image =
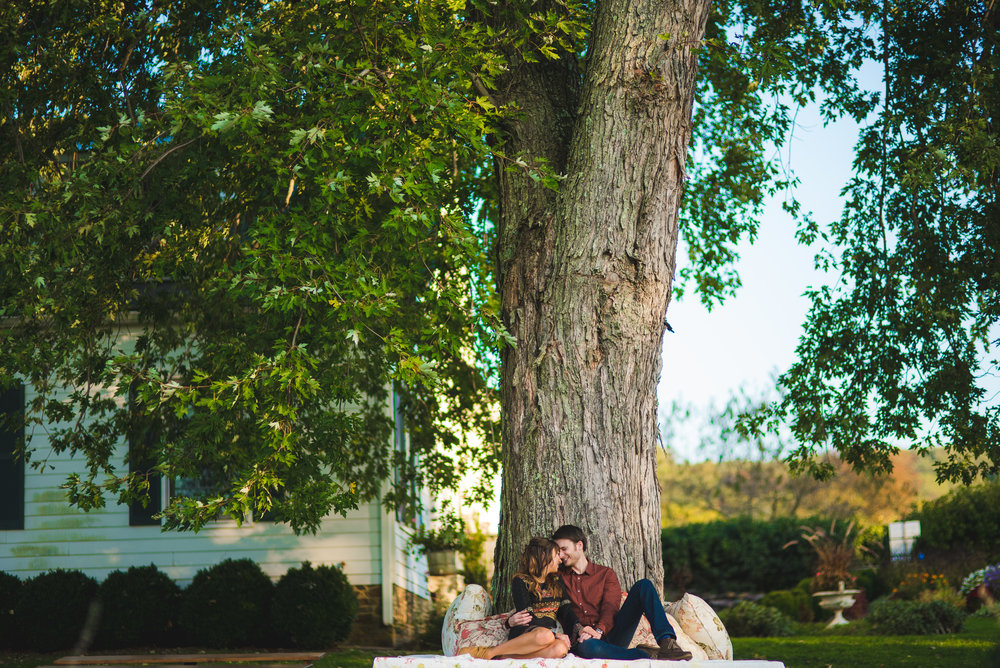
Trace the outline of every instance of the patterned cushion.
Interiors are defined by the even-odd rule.
[[[683,649],[692,653],[692,660],[699,661],[709,660],[707,651],[685,632],[677,620],[671,614],[666,615],[668,621],[675,632],[677,644]]]
[[[679,601],[671,603],[666,606],[666,612],[677,620],[681,629],[697,644],[701,646],[707,654],[708,659],[713,660],[717,659],[732,660],[733,656],[732,643],[721,621],[709,605],[702,599],[687,592]]]
[[[469,585],[451,604],[445,614],[442,629],[442,648],[446,656],[454,656],[459,648],[459,624],[471,620],[483,620],[491,613],[491,604],[489,596],[483,587],[476,585]]]
[[[473,646],[492,647],[500,644],[508,639],[508,631],[505,620],[513,613],[509,612],[480,619],[473,619],[460,622],[457,628],[457,639],[456,650],[466,647]]]

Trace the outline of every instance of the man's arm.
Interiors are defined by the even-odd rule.
[[[622,591],[616,574],[613,569],[608,568],[606,575],[601,603],[598,607],[598,621],[596,625],[597,629],[604,635],[612,629],[614,621],[614,617],[620,608]]]

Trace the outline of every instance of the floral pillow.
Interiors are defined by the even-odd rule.
[[[732,660],[733,654],[732,644],[724,625],[709,605],[702,599],[687,592],[681,599],[666,606],[666,612],[677,620],[680,627],[695,643],[703,648],[709,660],[721,659]]]
[[[459,645],[459,625],[470,620],[481,621],[491,613],[491,604],[489,596],[483,587],[476,585],[469,585],[451,604],[445,614],[442,629],[442,648],[446,656],[454,656],[459,648],[466,645]]]
[[[668,621],[675,632],[677,645],[682,649],[692,653],[692,660],[701,661],[708,660],[709,656],[707,650],[690,637],[685,631],[678,621],[672,615],[668,614],[666,616]]]
[[[512,613],[508,612],[480,619],[472,619],[460,622],[457,628],[457,636],[456,650],[471,646],[492,647],[500,644],[508,639],[508,629],[506,625],[506,620]]]

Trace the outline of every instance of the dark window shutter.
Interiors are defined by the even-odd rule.
[[[149,500],[145,506],[139,501],[132,502],[129,507],[129,526],[159,526],[161,521],[153,516],[162,510],[162,475],[151,471],[155,464],[152,454],[153,450],[158,444],[158,435],[155,427],[146,420],[133,419],[133,424],[128,433],[129,459],[129,473],[148,473],[149,491]],[[130,402],[134,403],[134,394],[130,391]]]
[[[24,530],[24,459],[17,451],[23,449],[24,439],[24,405],[25,393],[23,385],[18,384],[6,390],[0,391],[0,530]]]

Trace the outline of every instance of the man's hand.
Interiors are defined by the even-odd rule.
[[[593,638],[599,639],[604,635],[601,631],[589,626],[584,626],[580,631],[578,637],[578,642],[582,642],[585,640]]]
[[[511,628],[519,626],[525,626],[530,622],[532,617],[530,612],[526,609],[524,610],[518,611],[511,615],[507,620],[507,625]]]

